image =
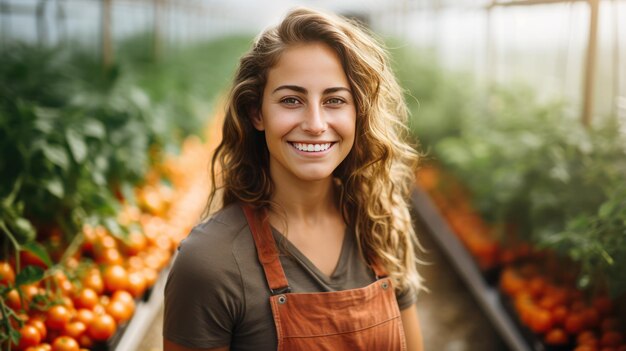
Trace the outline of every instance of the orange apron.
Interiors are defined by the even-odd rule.
[[[325,351],[388,350],[406,350],[406,343],[399,310],[391,281],[382,267],[376,263],[372,265],[377,280],[366,287],[341,291],[312,293],[290,293],[290,288],[279,259],[278,250],[269,226],[268,216],[265,212],[260,216],[249,206],[244,205],[243,208],[255,242],[259,260],[263,267],[271,294],[270,302],[278,339],[278,351],[315,350]]]

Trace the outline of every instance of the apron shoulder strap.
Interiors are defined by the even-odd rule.
[[[244,212],[254,240],[259,260],[263,268],[272,295],[289,292],[290,288],[282,266],[279,259],[279,255],[277,247],[269,225],[269,219],[265,210],[261,211],[255,211],[250,205],[242,204],[242,208]]]

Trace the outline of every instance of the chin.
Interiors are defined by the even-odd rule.
[[[296,173],[296,176],[300,179],[306,181],[318,181],[333,177],[333,175],[332,171],[312,170],[308,171],[303,171]]]

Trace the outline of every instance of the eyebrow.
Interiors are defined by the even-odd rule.
[[[272,93],[273,94],[280,90],[291,90],[295,91],[299,93],[305,94],[308,92],[306,88],[300,86],[294,85],[282,85],[273,90]],[[323,93],[324,95],[334,93],[340,91],[346,91],[351,94],[351,90],[345,87],[332,87],[324,90]]]

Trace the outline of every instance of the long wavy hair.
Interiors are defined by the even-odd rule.
[[[266,30],[257,37],[250,51],[241,58],[228,99],[222,134],[223,138],[212,157],[211,168],[212,188],[204,215],[209,216],[214,201],[221,197],[222,207],[237,202],[248,203],[257,208],[275,209],[276,205],[271,201],[276,185],[272,181],[269,168],[269,155],[263,132],[257,131],[251,121],[251,112],[260,110],[268,72],[277,62],[286,48],[298,44],[320,42],[325,43],[338,54],[352,90],[357,110],[355,142],[347,157],[332,173],[340,185],[339,207],[347,225],[353,229],[362,255],[370,263],[376,260],[385,266],[396,288],[402,291],[407,289],[420,290],[421,280],[417,272],[415,250],[417,243],[409,209],[408,200],[416,169],[419,155],[407,141],[407,123],[408,114],[402,91],[389,66],[389,60],[383,46],[365,29],[357,23],[337,16],[302,8],[290,11],[279,25]]]

